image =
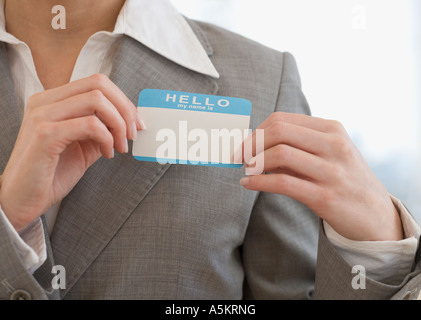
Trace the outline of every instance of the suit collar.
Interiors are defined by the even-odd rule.
[[[219,78],[219,74],[208,57],[205,47],[203,47],[194,31],[184,18],[168,0],[126,0],[116,23],[114,33],[127,35],[170,60],[184,67],[192,70],[215,78]]]
[[[78,184],[62,202],[51,237],[51,241],[56,264],[62,265],[66,268],[67,278],[67,289],[61,294],[65,295],[98,256],[153,187],[166,172],[171,165],[161,165],[157,163],[135,161],[131,154],[126,155],[118,155],[112,160],[101,159],[90,168]],[[138,96],[141,90],[148,88],[163,89],[210,94],[216,94],[218,89],[216,82],[212,78],[181,67],[171,62],[129,37],[123,37],[120,42],[112,73],[111,78],[133,102],[137,103]]]

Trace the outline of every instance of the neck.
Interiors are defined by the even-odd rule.
[[[44,0],[40,1],[26,0],[6,0],[5,5],[5,9],[6,27],[7,31],[30,46],[33,43],[42,41],[43,43],[53,47],[62,47],[63,42],[87,40],[93,34],[99,31],[112,31],[119,13],[125,1],[125,0]],[[53,27],[53,20],[58,14],[65,19],[66,29],[58,29]],[[65,10],[65,15],[63,11],[52,13],[52,8],[57,5],[61,5]]]
[[[26,43],[31,51],[38,76],[45,89],[56,87],[65,84],[70,80],[73,69],[80,52],[90,36],[100,31],[113,31],[117,18],[125,0],[34,0],[6,0],[5,7],[6,30],[20,40]],[[60,5],[66,10],[51,12],[56,5]],[[65,30],[57,27],[63,27],[65,22]]]

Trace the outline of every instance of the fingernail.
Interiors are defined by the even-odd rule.
[[[114,158],[115,154],[115,152],[113,148],[112,151],[110,159]]]
[[[243,147],[242,145],[234,151],[232,158],[232,162],[236,164],[240,164],[243,163]]]
[[[147,128],[146,126],[145,123],[141,117],[139,113],[136,114],[137,121],[141,129],[142,130],[148,129]]]
[[[255,168],[246,167],[245,170],[245,175],[247,176],[251,176],[258,175],[255,172]]]
[[[132,140],[135,141],[137,140],[137,132],[138,132],[137,128],[136,123],[133,122],[132,127]]]
[[[124,147],[124,151],[122,152],[127,153],[128,153],[129,150],[128,141],[127,139],[124,139],[125,143]]]
[[[246,167],[250,168],[254,168],[255,167],[257,162],[256,157],[251,158],[248,162],[247,164],[246,162]]]
[[[240,184],[243,186],[247,186],[249,184],[250,180],[250,179],[249,177],[245,177],[240,180]]]

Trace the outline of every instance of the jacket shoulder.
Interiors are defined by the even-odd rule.
[[[293,112],[310,114],[309,106],[301,90],[301,80],[295,58],[291,53],[278,51],[241,35],[209,23],[192,20],[187,20],[204,47],[221,77],[218,82],[221,94],[231,94],[244,97],[254,102],[256,111],[262,111],[262,116],[267,116],[270,112],[277,111]]]
[[[225,54],[241,56],[255,57],[260,59],[264,58],[269,59],[273,59],[278,62],[284,53],[268,47],[258,42],[239,34],[228,30],[213,24],[201,21],[187,19],[188,22],[206,50],[209,55],[218,54]]]

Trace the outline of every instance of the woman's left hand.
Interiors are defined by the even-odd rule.
[[[317,215],[324,220],[341,235],[349,239],[359,241],[394,241],[403,239],[401,220],[388,192],[371,170],[341,124],[337,122],[303,115],[277,112],[265,120],[257,129],[264,129],[264,150],[256,155],[256,131],[243,142],[244,149],[253,143],[252,155],[243,159],[246,164],[255,164],[255,168],[247,167],[248,176],[240,180],[245,189],[282,194],[290,197],[305,204]]]

